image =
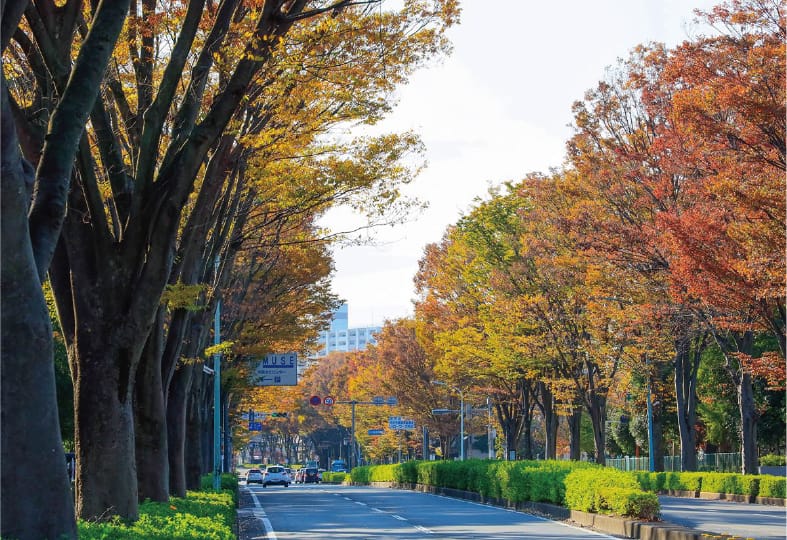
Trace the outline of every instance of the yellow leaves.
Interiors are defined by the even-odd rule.
[[[207,288],[206,284],[199,284],[187,285],[179,281],[175,284],[167,285],[161,297],[160,303],[167,306],[170,310],[183,309],[194,312],[204,309],[204,294]]]

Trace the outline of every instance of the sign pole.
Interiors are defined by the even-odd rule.
[[[220,354],[218,351],[213,354],[214,372],[214,417],[213,422],[214,426],[213,435],[214,443],[213,490],[219,491],[221,484],[221,409],[220,372]],[[217,302],[214,317],[214,345],[220,344],[220,319],[221,301],[218,295],[219,273],[219,257],[217,254],[214,264]]]
[[[352,449],[350,461],[350,467],[351,469],[355,467],[357,463],[357,458],[355,437],[356,421],[356,407],[357,401],[353,400],[349,403],[351,403],[351,449]]]

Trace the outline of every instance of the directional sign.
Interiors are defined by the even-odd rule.
[[[250,421],[249,424],[249,431],[262,431],[262,422]]]
[[[326,396],[323,400],[323,404],[327,406],[330,406],[334,405],[335,401],[335,398],[332,396]]]
[[[368,431],[368,435],[373,436],[379,436],[384,434],[384,429],[369,429]]]
[[[392,396],[386,399],[386,404],[390,406],[394,406],[398,404],[398,400],[396,397]]]
[[[403,419],[405,418],[391,416],[389,419],[389,429],[396,430],[410,430],[415,429],[415,421],[411,419]]]
[[[385,402],[384,398],[381,396],[376,396],[372,398],[372,403],[375,405],[383,405]]]
[[[315,406],[320,405],[322,401],[323,400],[319,397],[321,396],[314,395],[313,397],[312,395],[309,401],[310,405]]]
[[[260,361],[251,376],[251,384],[258,386],[297,386],[297,353],[291,351],[290,353],[274,354],[268,354]]]

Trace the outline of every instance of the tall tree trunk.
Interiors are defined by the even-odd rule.
[[[740,378],[737,391],[739,408],[741,418],[740,423],[742,474],[758,474],[758,463],[757,440],[757,415],[754,400],[753,386],[750,373],[743,373]]]
[[[128,355],[127,351],[107,350],[105,340],[101,339],[103,333],[100,324],[92,327],[83,321],[81,325],[82,345],[76,353],[79,372],[75,385],[76,460],[76,478],[77,514],[81,519],[97,520],[119,515],[127,519],[137,519],[138,509],[133,409],[128,374],[119,366],[120,362],[107,362],[106,359],[124,358]],[[91,333],[97,337],[96,350],[87,347]]]
[[[169,387],[167,407],[167,419],[168,441],[170,485],[170,494],[176,497],[185,497],[187,489],[187,461],[186,446],[187,434],[190,428],[187,411],[191,391],[193,364],[183,364],[176,370]]]
[[[681,471],[693,471],[697,470],[696,449],[696,433],[695,429],[697,397],[696,392],[698,367],[701,351],[690,351],[690,340],[683,336],[674,341],[675,348],[674,373],[676,393],[677,419],[681,451]]]
[[[163,349],[163,325],[165,308],[161,306],[158,311],[154,327],[149,336],[138,367],[134,396],[134,409],[138,495],[140,503],[147,499],[158,502],[166,502],[169,498],[169,467],[166,414],[164,398],[164,390],[160,366],[161,356]]]
[[[541,398],[536,401],[544,421],[545,439],[545,459],[557,459],[557,437],[559,420],[559,416],[556,411],[554,395],[549,387],[546,383],[539,381],[538,386],[538,394]]]
[[[581,457],[581,426],[582,408],[577,405],[567,417],[569,433],[570,460],[578,461]]]
[[[200,385],[196,377],[193,378],[187,408],[187,424],[185,444],[185,469],[186,489],[191,490],[200,489],[201,475],[207,472],[205,452],[205,444],[206,422],[203,418],[203,411],[200,393],[194,389]]]
[[[605,465],[606,417],[606,397],[592,392],[588,397],[589,402],[587,407],[590,417],[593,429],[595,456],[595,462],[601,465]]]
[[[2,263],[0,267],[0,296],[3,302],[0,324],[0,447],[0,537],[24,540],[77,538],[73,504],[60,432],[55,385],[52,327],[33,254],[28,228],[27,212],[32,181],[32,167],[23,162],[18,150],[12,115],[8,107],[7,93],[4,75],[2,81],[2,135],[0,139],[2,146],[0,233],[0,243]]]

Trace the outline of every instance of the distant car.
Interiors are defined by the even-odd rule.
[[[255,483],[263,483],[263,473],[258,469],[249,469],[246,473],[245,478],[246,484]]]
[[[319,483],[321,480],[321,476],[317,468],[308,467],[302,470],[301,483]]]
[[[262,482],[263,487],[267,487],[269,485],[281,485],[288,487],[290,480],[286,472],[284,467],[278,466],[268,466],[262,474]]]
[[[301,468],[296,470],[294,474],[293,481],[295,483],[303,483],[303,479],[305,471],[305,468]]]

